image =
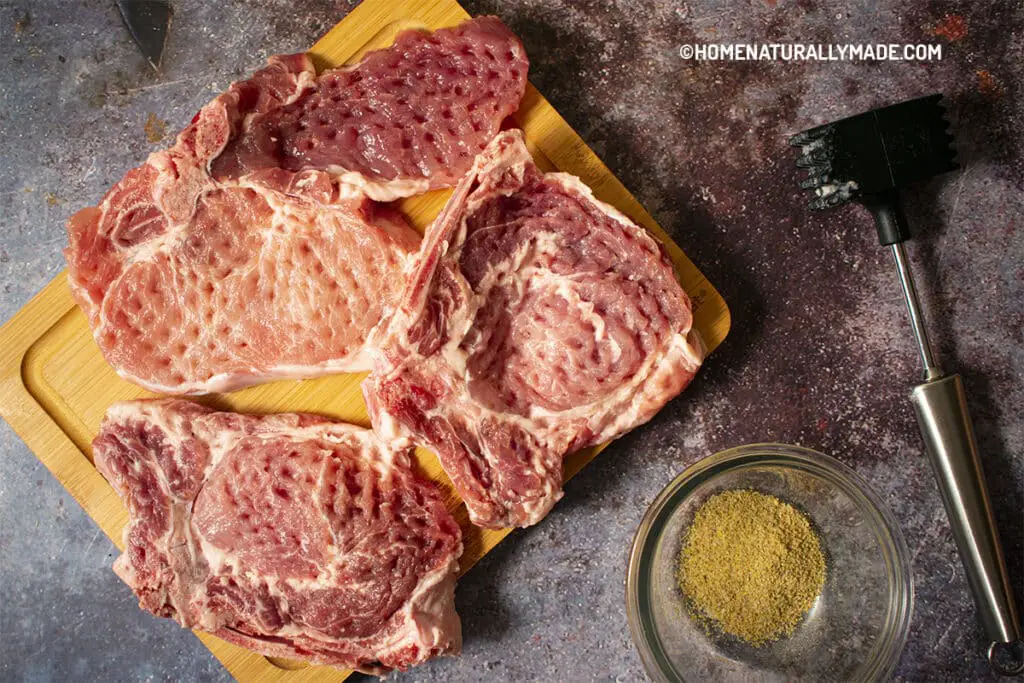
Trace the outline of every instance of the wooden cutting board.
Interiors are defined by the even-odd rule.
[[[0,414],[119,547],[127,515],[118,497],[92,465],[91,444],[107,406],[116,401],[153,395],[119,378],[103,359],[80,310],[74,305],[63,272],[0,329]],[[730,328],[729,310],[715,289],[544,98],[530,85],[517,117],[538,164],[546,170],[558,169],[580,176],[602,200],[614,205],[664,241],[684,288],[693,299],[695,324],[710,351],[718,347]],[[435,29],[457,24],[470,16],[453,0],[365,0],[309,51],[320,70],[358,60],[366,51],[388,46],[399,31],[409,28]],[[314,412],[369,427],[359,385],[365,375],[342,375],[306,381],[280,381],[229,394],[208,396],[200,400],[218,408],[257,413],[292,411]],[[342,681],[348,672],[266,658],[199,632],[198,636],[235,678],[244,681]],[[460,568],[466,571],[511,531],[478,529],[469,524],[465,508],[430,451],[417,451],[423,469],[443,487],[451,510],[462,526],[466,545]],[[451,191],[437,191],[398,204],[421,232],[439,211]],[[573,454],[564,465],[567,479],[593,458],[604,446]]]

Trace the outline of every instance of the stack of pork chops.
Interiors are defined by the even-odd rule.
[[[264,381],[370,370],[363,387],[374,430],[308,415],[249,416],[215,411],[181,398],[121,403],[110,407],[94,445],[95,463],[130,509],[124,551],[113,568],[137,595],[143,608],[264,654],[380,673],[460,651],[461,632],[453,601],[462,534],[434,484],[414,473],[411,449],[418,444],[434,451],[477,525],[494,528],[537,524],[560,497],[565,455],[614,438],[648,420],[689,383],[704,357],[689,302],[660,243],[569,174],[540,172],[510,121],[525,91],[528,63],[522,44],[498,19],[484,16],[434,33],[404,31],[390,48],[370,53],[358,64],[317,75],[306,55],[275,57],[248,80],[237,82],[200,111],[171,148],[158,152],[69,222],[69,282],[106,359],[122,377],[169,396],[221,392]],[[455,192],[422,239],[387,202],[445,186]]]

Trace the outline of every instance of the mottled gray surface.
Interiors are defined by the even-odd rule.
[[[911,681],[985,678],[980,632],[944,514],[916,434],[905,391],[918,375],[893,270],[865,216],[853,209],[825,216],[805,213],[785,137],[807,126],[895,100],[939,90],[950,93],[965,169],[913,192],[907,210],[923,236],[911,246],[921,283],[942,359],[964,373],[1015,584],[1023,586],[1024,410],[1024,256],[1022,39],[1024,12],[1020,3],[749,1],[466,2],[473,13],[497,12],[523,37],[533,61],[531,78],[719,288],[733,309],[733,332],[684,396],[670,404],[653,422],[611,447],[566,487],[566,498],[541,526],[514,534],[467,575],[457,593],[467,639],[462,659],[433,662],[397,680],[637,680],[644,676],[625,627],[623,584],[628,544],[646,505],[679,470],[714,450],[756,440],[795,442],[835,454],[876,485],[901,522],[913,555],[918,605],[898,676]],[[162,142],[149,142],[143,126],[151,113],[176,131],[216,91],[273,52],[303,49],[350,8],[327,0],[257,0],[215,3],[180,0],[162,76],[153,75],[128,39],[111,1],[3,0],[0,7],[0,318],[6,319],[62,268],[63,219],[100,197],[108,186]],[[227,679],[227,674],[191,634],[137,610],[133,597],[109,570],[115,548],[4,424],[0,424],[0,632],[5,644],[0,680]],[[681,42],[815,41],[820,42],[940,42],[947,52],[938,64],[684,63],[676,53]],[[962,16],[967,35],[958,37],[956,21],[939,24],[946,15]]]

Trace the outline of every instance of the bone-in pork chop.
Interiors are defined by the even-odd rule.
[[[429,34],[416,31],[401,32],[391,48],[370,53],[356,65],[327,72],[290,102],[244,120],[241,129],[212,164],[213,175],[231,178],[265,168],[281,168],[293,171],[315,169],[328,171],[336,178],[341,196],[367,195],[381,202],[455,184],[472,165],[474,158],[496,134],[502,121],[516,111],[525,89],[528,63],[522,43],[495,17],[481,17]]]
[[[704,348],[692,325],[690,303],[661,247],[647,232],[613,208],[597,200],[577,178],[563,173],[542,173],[534,164],[517,129],[499,134],[477,161],[426,235],[414,272],[376,355],[374,370],[362,387],[375,426],[386,439],[409,439],[433,449],[468,508],[473,522],[486,527],[528,526],[542,519],[561,496],[563,456],[581,448],[608,441],[646,421],[689,383],[703,359]]]
[[[408,667],[440,654],[457,654],[461,644],[460,624],[453,605],[457,560],[462,548],[460,528],[446,509],[436,487],[412,473],[408,452],[388,450],[369,430],[309,415],[284,414],[262,417],[216,412],[186,400],[120,402],[111,407],[93,444],[95,464],[125,502],[130,518],[124,534],[125,550],[113,567],[139,598],[141,608],[190,628],[204,630],[260,653],[377,673]]]

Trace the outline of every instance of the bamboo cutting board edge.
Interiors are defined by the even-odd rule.
[[[44,371],[60,346],[64,327],[77,329],[86,322],[72,300],[63,271],[0,329],[0,414],[104,531],[120,547],[120,534],[128,517],[118,497],[86,457],[93,432],[48,381]],[[541,95],[530,85],[517,119],[539,164],[578,174],[603,201],[608,201],[657,235],[667,247],[684,287],[694,300],[694,324],[711,352],[724,339],[730,328],[729,310],[715,289]],[[399,29],[421,26],[434,29],[458,23],[469,16],[454,0],[365,0],[309,50],[319,68],[347,62],[371,47],[385,45]],[[325,667],[307,667],[291,670],[287,662],[272,663],[265,658],[204,633],[196,634],[236,679],[247,681],[342,681],[348,673]],[[474,548],[476,557],[466,557],[463,572],[510,532],[469,529],[467,551]],[[603,449],[605,445],[570,456],[565,465],[567,480]],[[411,202],[402,208],[427,214],[439,210],[446,193]]]

